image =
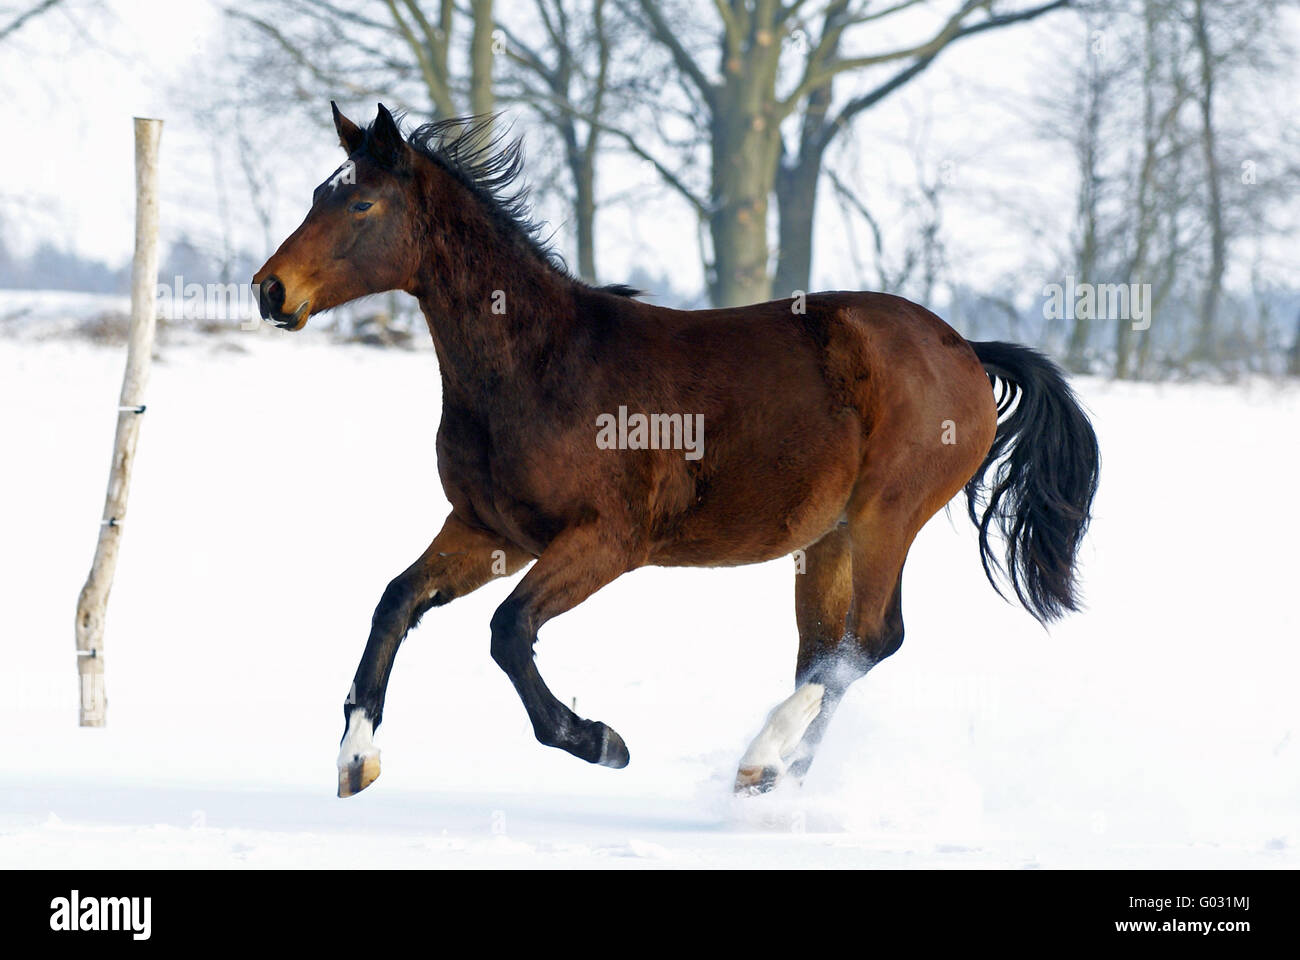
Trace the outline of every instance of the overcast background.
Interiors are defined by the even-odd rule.
[[[1153,8],[1171,25],[1167,48],[1156,49],[1164,86],[1200,76],[1189,20],[1199,7],[1193,0],[1137,0],[1127,3],[1084,3],[954,41],[924,71],[857,118],[828,148],[818,186],[809,287],[888,289],[924,302],[959,326],[995,334],[1014,308],[1010,331],[1069,357],[1077,370],[1115,367],[1110,327],[1072,332],[1064,321],[1034,327],[1046,285],[1075,274],[1080,280],[1157,283],[1161,256],[1179,273],[1153,336],[1168,362],[1143,365],[1144,376],[1208,371],[1190,341],[1214,244],[1204,217],[1208,178],[1199,172],[1197,90],[1187,88],[1168,141],[1157,150],[1167,183],[1188,188],[1152,203],[1152,232],[1166,207],[1182,238],[1134,272],[1128,251],[1141,218],[1134,199],[1141,168],[1141,17]],[[312,189],[339,160],[327,110],[331,96],[358,122],[369,122],[380,97],[419,123],[437,108],[411,76],[413,57],[397,36],[377,42],[390,64],[370,69],[364,44],[376,41],[345,23],[305,54],[323,64],[305,77],[254,21],[319,39],[306,12],[330,6],[307,0],[265,0],[231,9],[206,0],[61,0],[0,39],[0,89],[10,127],[0,188],[0,227],[8,260],[68,254],[101,262],[116,278],[75,266],[9,271],[5,285],[125,290],[125,266],[132,244],[132,115],[163,117],[163,274],[184,268],[187,280],[242,280],[305,215]],[[1300,103],[1300,79],[1293,54],[1298,12],[1287,1],[1208,5],[1215,55],[1215,161],[1226,233],[1218,325],[1248,343],[1213,366],[1285,371],[1285,351],[1294,345],[1300,276],[1293,253],[1298,219],[1295,104]],[[712,243],[695,210],[617,136],[604,134],[596,158],[596,280],[635,280],[667,303],[707,304]],[[639,21],[635,0],[607,0],[618,20],[613,73],[632,80],[605,118],[708,198],[708,126],[700,118],[690,146],[667,142],[662,131],[682,130],[683,81]],[[577,259],[573,208],[557,139],[520,91],[507,50],[513,39],[539,45],[544,37],[534,0],[497,0],[496,108],[526,141],[535,209],[572,267]],[[841,53],[895,51],[927,39],[959,3],[934,0],[846,29]],[[714,74],[720,22],[712,6],[664,4],[676,31],[704,69]],[[807,3],[782,41],[796,53],[783,59],[779,90],[797,80],[801,50],[817,43],[824,3]],[[842,73],[832,95],[837,105],[884,82],[905,59]],[[1085,249],[1083,141],[1095,140],[1093,211],[1099,253]],[[460,13],[448,71],[459,84],[469,27]],[[1032,8],[1033,3],[995,3],[969,14],[968,23]],[[778,275],[777,203],[768,208],[767,247]],[[769,283],[730,293],[733,300],[790,294]],[[42,3],[6,3],[0,23],[9,24]],[[781,127],[788,146],[797,141],[797,114]],[[1091,116],[1086,84],[1101,77]],[[591,2],[567,4],[579,23]],[[382,19],[384,3],[356,8]],[[871,13],[894,5],[848,4]]]

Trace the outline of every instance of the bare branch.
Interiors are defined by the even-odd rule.
[[[665,20],[655,0],[637,0],[638,6],[646,18],[656,39],[668,49],[678,67],[695,85],[708,104],[713,105],[715,97],[715,88],[700,67],[686,50],[677,37],[676,32]]]
[[[961,7],[951,15],[940,30],[925,42],[911,47],[865,56],[837,59],[826,61],[823,56],[810,57],[804,75],[794,90],[782,104],[782,115],[788,114],[802,98],[812,90],[829,82],[837,75],[844,72],[909,58],[930,56],[938,52],[960,32],[962,21],[977,9],[988,7],[992,0],[965,0]],[[833,44],[838,45],[838,35],[848,23],[836,24]]]
[[[992,29],[1034,19],[1053,10],[1069,6],[1072,0],[1054,0],[1050,3],[1020,11],[991,17],[979,23],[963,27],[939,48],[915,61],[872,90],[849,101],[822,132],[822,147],[827,143],[859,113],[879,102],[929,67],[943,50],[952,42]]]
[[[46,12],[63,0],[41,0],[39,2],[14,18],[10,23],[0,29],[0,42],[19,30],[28,22]]]

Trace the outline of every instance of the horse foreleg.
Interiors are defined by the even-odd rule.
[[[427,610],[473,591],[491,580],[517,571],[531,559],[530,555],[486,533],[468,525],[453,515],[447,518],[442,529],[421,557],[388,585],[374,613],[369,637],[345,705],[345,727],[338,760],[338,796],[348,797],[364,789],[380,775],[379,752],[372,739],[382,719],[386,690],[397,650],[402,641]]]
[[[491,652],[494,660],[509,677],[523,703],[538,740],[545,745],[561,748],[587,761],[621,769],[629,763],[629,753],[621,737],[606,724],[580,718],[553,695],[537,670],[533,648],[542,624],[578,604],[631,567],[627,551],[610,533],[590,526],[565,530],[545,549],[534,566],[495,613],[491,622]]]

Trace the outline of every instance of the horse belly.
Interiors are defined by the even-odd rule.
[[[694,505],[664,525],[651,550],[650,563],[667,566],[727,566],[763,562],[812,545],[840,521],[856,481],[860,464],[861,423],[853,411],[846,411],[826,428],[811,435],[784,437],[779,447],[736,440],[713,467],[702,495]]]

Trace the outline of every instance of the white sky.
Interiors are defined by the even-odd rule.
[[[222,83],[222,44],[239,40],[210,0],[106,0],[95,8],[70,0],[71,6],[32,23],[0,50],[0,91],[8,121],[38,134],[31,149],[6,151],[0,186],[0,218],[8,245],[24,251],[41,238],[117,264],[130,255],[133,211],[132,116],[157,116],[166,120],[162,143],[164,235],[219,233],[218,184],[228,190],[235,244],[257,251],[266,245],[248,210],[244,182],[227,147],[224,161],[213,147],[226,133],[201,128],[190,116],[188,100],[209,78]],[[922,78],[872,112],[840,144],[835,166],[863,195],[886,226],[895,220],[891,202],[917,179],[913,144],[923,140],[930,174],[946,161],[954,176],[943,218],[955,272],[965,276],[1002,275],[1064,248],[1072,212],[1073,162],[1066,147],[1042,141],[1025,115],[1024,99],[1070,83],[1060,57],[1087,41],[1079,20],[1069,13],[965,40],[945,53]],[[602,280],[617,281],[635,264],[666,273],[686,292],[701,286],[695,218],[665,189],[650,197],[640,188],[637,201],[604,209],[597,232]],[[274,237],[276,243],[304,216],[312,187],[336,165],[336,145],[318,129],[277,130],[267,137],[267,160],[277,171]],[[823,185],[817,238],[814,287],[869,286],[872,276],[860,276],[850,251],[868,252],[870,237],[860,219],[852,218],[852,244],[839,205]],[[611,194],[652,183],[643,165],[613,160],[602,168],[602,191]],[[557,243],[568,253],[572,241],[560,209],[542,209],[558,228]],[[1031,297],[1041,285],[1036,277],[1023,286]],[[352,105],[361,123],[374,114]],[[861,82],[867,86],[886,74],[874,74]]]
[[[71,6],[56,9],[26,26],[0,50],[0,91],[7,119],[25,129],[40,149],[6,151],[0,210],[11,246],[27,247],[37,238],[50,238],[81,253],[118,260],[130,254],[134,218],[132,116],[161,117],[169,121],[163,135],[163,176],[174,191],[174,160],[178,149],[193,150],[194,132],[175,120],[177,109],[171,98],[171,86],[192,64],[201,61],[218,15],[215,6],[201,0],[136,0],[91,6],[77,0],[66,0]]]

